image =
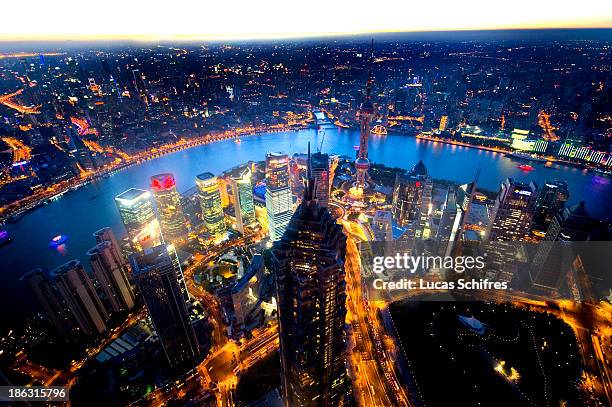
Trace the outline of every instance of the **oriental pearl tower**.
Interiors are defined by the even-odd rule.
[[[372,44],[371,53],[369,61],[369,68],[368,77],[366,85],[366,97],[359,110],[360,126],[360,140],[358,156],[355,162],[356,174],[356,180],[355,187],[358,191],[362,192],[365,186],[367,174],[370,164],[368,157],[368,140],[370,132],[370,124],[374,116],[374,107],[371,100],[371,91],[373,79],[372,76],[373,49],[373,39]]]

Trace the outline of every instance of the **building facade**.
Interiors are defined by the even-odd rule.
[[[151,192],[132,188],[122,193],[115,198],[116,204],[127,232],[130,245],[133,251],[142,251],[146,249],[158,246],[164,242],[159,222],[155,215],[151,199]]]
[[[289,182],[289,160],[287,155],[278,153],[271,153],[266,155],[266,188],[265,197],[268,226],[270,240],[274,242],[280,239],[284,233],[292,215],[293,198]]]
[[[221,195],[219,188],[218,178],[211,173],[207,172],[196,176],[196,184],[198,188],[202,218],[207,229],[213,239],[218,242],[224,239],[227,235]]]
[[[132,255],[130,261],[136,285],[144,301],[156,332],[161,342],[164,353],[170,366],[175,367],[185,366],[192,362],[200,353],[198,342],[189,318],[188,307],[182,293],[179,277],[182,273],[169,253],[168,249],[165,245],[161,245],[144,252]]]
[[[174,242],[186,238],[188,230],[181,202],[181,197],[177,190],[175,180],[173,174],[167,173],[152,176],[150,185],[157,205],[157,211],[160,222],[161,229],[166,242]]]

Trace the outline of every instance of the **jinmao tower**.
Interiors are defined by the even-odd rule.
[[[341,227],[332,217],[328,209],[318,204],[309,164],[304,197],[293,216],[282,238],[274,244],[273,251],[278,294],[279,326],[282,388],[285,406],[346,406],[349,385],[345,363],[345,343],[346,289],[344,264],[346,248],[346,239]]]

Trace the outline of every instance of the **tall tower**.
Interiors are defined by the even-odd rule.
[[[571,244],[565,244],[561,242],[582,241],[590,240],[594,228],[595,222],[586,209],[585,202],[581,201],[577,204],[560,211],[553,217],[544,239],[537,247],[537,251],[529,271],[531,280],[532,288],[543,290],[556,290],[561,286],[563,278],[568,270],[563,270],[574,258],[567,258],[574,255]]]
[[[234,205],[237,230],[241,233],[244,233],[244,227],[252,224],[256,222],[255,211],[253,197],[253,191],[251,179],[251,171],[248,167],[240,175],[231,177],[231,184],[234,201]]]
[[[70,311],[72,315],[81,329],[86,334],[93,334],[100,333],[106,330],[106,325],[105,323],[108,319],[108,315],[102,303],[95,290],[92,282],[88,276],[80,262],[75,259],[55,269],[50,272],[50,276],[56,285],[60,295]]]
[[[365,187],[365,183],[370,163],[368,159],[368,142],[370,130],[370,124],[374,116],[374,107],[371,100],[371,91],[373,79],[372,74],[373,50],[373,39],[372,42],[372,47],[369,62],[369,68],[368,77],[366,85],[366,95],[365,100],[362,104],[359,111],[360,123],[360,142],[359,146],[358,157],[355,162],[356,174],[356,187],[361,190]]]
[[[345,337],[344,324],[346,313],[346,294],[345,271],[346,238],[341,227],[332,217],[328,209],[318,205],[313,181],[308,163],[308,175],[303,198],[280,241],[275,242],[273,249],[278,299],[281,366],[281,376],[285,406],[346,406],[349,384],[345,363]]]
[[[508,178],[502,185],[494,206],[485,239],[487,242],[512,241],[519,241],[527,237],[532,223],[537,192],[537,187],[533,182],[529,184],[521,183]]]
[[[208,172],[196,175],[196,184],[198,188],[202,217],[205,225],[208,231],[215,241],[219,241],[226,237],[226,228],[223,209],[222,200],[217,177]]]
[[[278,153],[271,153],[266,155],[266,193],[265,198],[268,221],[268,228],[271,241],[276,241],[280,239],[284,233],[292,215],[293,198],[289,184],[289,170],[288,165],[289,161],[287,155]]]
[[[163,240],[159,222],[155,215],[151,201],[151,192],[132,188],[115,197],[115,201],[128,235],[130,244],[134,251],[140,251],[163,244]]]
[[[195,333],[190,321],[186,302],[182,294],[179,280],[180,270],[164,244],[129,257],[136,285],[145,302],[148,312],[161,343],[169,364],[173,367],[185,366],[196,358],[199,354],[199,347]]]
[[[540,230],[546,231],[554,218],[559,212],[565,208],[565,205],[569,197],[569,193],[566,181],[553,181],[551,182],[545,182],[540,190],[536,200],[533,220],[534,226]]]
[[[115,313],[130,310],[134,307],[134,297],[126,275],[122,258],[117,256],[117,252],[113,248],[111,241],[103,241],[95,246],[87,252],[92,266],[94,277],[98,282],[105,298],[103,300],[109,313]]]
[[[60,334],[68,334],[77,326],[71,313],[62,298],[57,287],[48,277],[40,267],[29,272],[21,277],[20,281],[25,282],[38,301],[48,319]]]
[[[156,203],[163,235],[168,242],[174,242],[186,237],[188,231],[185,218],[182,207],[180,194],[178,193],[175,180],[173,174],[167,173],[151,176],[151,186]]]

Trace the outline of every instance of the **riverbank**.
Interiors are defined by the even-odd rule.
[[[0,224],[17,220],[27,213],[68,193],[79,189],[98,179],[105,177],[150,160],[169,154],[199,146],[227,140],[235,140],[241,137],[248,137],[266,133],[271,133],[289,131],[295,131],[305,128],[305,124],[289,126],[275,125],[265,127],[237,129],[214,135],[208,134],[188,140],[182,139],[175,143],[144,151],[135,156],[131,157],[126,161],[102,167],[94,172],[88,173],[83,176],[75,177],[50,187],[39,193],[14,202],[0,209]]]
[[[516,152],[516,150],[476,145],[468,143],[430,136],[427,136],[422,134],[415,135],[417,139],[436,143],[437,142],[451,145],[464,147],[504,154],[511,154]],[[591,171],[595,172],[603,176],[609,176],[612,175],[601,171],[597,168],[590,167],[586,165],[550,156],[537,156],[547,162],[548,162]]]

